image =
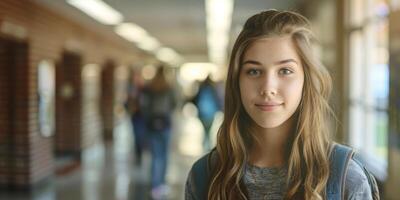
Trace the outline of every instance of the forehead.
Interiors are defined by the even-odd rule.
[[[245,62],[247,60],[253,60],[261,62],[265,64],[268,64],[282,60],[289,59],[295,59],[299,64],[300,59],[298,54],[294,43],[290,36],[277,36],[275,37],[271,37],[259,39],[251,43],[250,45],[244,53],[242,62]]]

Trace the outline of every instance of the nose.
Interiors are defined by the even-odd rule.
[[[277,78],[279,77],[274,76],[273,73],[264,73],[264,75],[261,80],[260,93],[261,96],[265,96],[269,98],[271,98],[277,94],[278,79]]]

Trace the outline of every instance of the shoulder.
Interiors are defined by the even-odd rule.
[[[203,199],[204,195],[206,195],[207,188],[210,176],[210,169],[214,159],[216,153],[211,152],[203,156],[194,163],[188,175],[185,188],[185,199]]]
[[[191,169],[187,178],[185,186],[184,195],[186,200],[193,200],[197,199],[196,196],[196,191],[193,179],[193,174]]]
[[[212,150],[212,151],[206,154],[200,158],[193,164],[191,169],[191,173],[200,174],[209,174],[210,171],[212,167],[215,162],[216,158],[216,154],[217,154],[215,150]]]
[[[207,182],[211,173],[211,170],[215,164],[216,156],[217,153],[215,151],[211,151],[211,152],[206,154],[200,158],[193,164],[191,169],[189,175],[193,182],[197,183],[202,182]]]
[[[372,199],[372,195],[371,188],[366,172],[363,167],[354,156],[354,150],[350,147],[343,145],[334,143],[332,150],[330,154],[331,166],[331,173],[329,177],[327,188],[328,190],[327,192],[333,195],[340,195],[344,195],[344,199],[351,200],[367,200]]]
[[[354,200],[363,199],[364,200],[372,199],[371,193],[371,189],[369,184],[368,179],[364,171],[360,165],[353,159],[350,159],[348,166],[347,173],[345,181],[345,199]]]

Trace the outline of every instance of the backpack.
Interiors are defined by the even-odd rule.
[[[148,130],[158,132],[168,129],[171,125],[171,116],[175,106],[175,101],[173,91],[171,90],[159,92],[154,92],[147,89],[142,96],[142,104],[145,116],[146,126]]]
[[[221,109],[220,108],[216,92],[212,85],[202,85],[204,86],[200,87],[199,91],[195,99],[195,103],[198,108],[199,116],[200,119],[209,120],[214,120],[214,116],[217,111]]]
[[[380,200],[379,193],[377,183],[374,177],[365,167],[359,160],[356,155],[356,154],[352,148],[342,145],[338,144],[334,144],[334,147],[331,154],[330,159],[331,164],[330,167],[331,172],[328,181],[326,188],[327,199],[332,200],[337,200],[344,199],[344,184],[346,176],[347,170],[348,165],[350,160],[351,159],[362,168],[367,178],[371,191],[373,200]]]
[[[328,200],[339,200],[344,199],[344,183],[348,165],[350,159],[353,159],[363,170],[368,180],[369,184],[371,188],[372,196],[373,200],[380,200],[379,193],[377,183],[374,177],[354,155],[354,152],[352,148],[342,145],[335,143],[330,157],[330,169],[331,171],[326,188],[326,194]],[[194,195],[200,200],[207,199],[207,194],[208,184],[210,179],[211,165],[210,167],[211,152],[201,158],[193,165],[192,170],[194,188]]]

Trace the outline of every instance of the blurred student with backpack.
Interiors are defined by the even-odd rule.
[[[167,81],[164,75],[164,67],[160,65],[157,69],[155,77],[151,81],[145,88],[141,99],[141,103],[148,133],[148,136],[150,144],[152,158],[151,159],[151,195],[153,199],[164,199],[168,193],[168,187],[165,181],[169,149],[169,143],[171,135],[172,114],[176,104],[175,94],[173,89]]]
[[[221,110],[221,105],[216,88],[209,76],[200,85],[198,92],[193,101],[196,106],[198,110],[198,116],[204,128],[203,150],[207,151],[211,149],[210,138],[210,132],[214,119],[216,113]]]

